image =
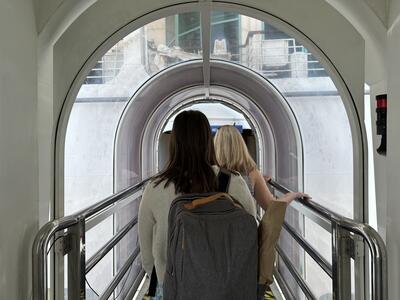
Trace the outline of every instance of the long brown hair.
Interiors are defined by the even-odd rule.
[[[213,140],[209,123],[205,115],[198,111],[189,110],[179,113],[174,120],[170,141],[169,150],[169,162],[165,170],[160,173],[156,178],[155,184],[157,185],[166,179],[165,187],[167,187],[171,182],[175,184],[175,193],[194,193],[211,192],[217,190],[217,178],[211,165],[217,165]]]

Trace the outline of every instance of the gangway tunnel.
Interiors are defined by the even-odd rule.
[[[386,252],[382,239],[365,221],[365,152],[363,127],[350,89],[328,56],[306,36],[291,25],[270,14],[246,8],[220,5],[195,8],[185,6],[155,12],[146,18],[142,25],[129,24],[114,33],[87,61],[71,87],[60,118],[57,135],[60,156],[58,162],[58,202],[54,206],[54,220],[44,225],[37,235],[33,249],[33,275],[34,299],[139,299],[148,282],[141,266],[137,227],[137,217],[141,194],[147,180],[165,167],[168,155],[168,139],[173,119],[181,110],[194,109],[204,112],[213,128],[226,124],[236,125],[240,128],[250,152],[262,173],[272,177],[270,188],[276,196],[289,191],[304,191],[314,198],[308,202],[297,200],[288,208],[278,246],[275,273],[275,295],[284,299],[387,299]]]

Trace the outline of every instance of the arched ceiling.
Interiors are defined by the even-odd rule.
[[[366,47],[365,58],[366,64],[365,69],[366,81],[371,84],[386,78],[386,64],[385,60],[386,34],[388,19],[388,1],[376,0],[354,0],[350,1],[344,0],[326,0],[330,5],[347,19],[357,30],[361,34],[365,41]],[[33,0],[35,6],[36,22],[37,30],[39,34],[47,33],[48,39],[53,41],[59,37],[61,33],[92,5],[97,2],[103,2],[100,0]],[[142,1],[136,1],[140,7]]]
[[[135,182],[140,175],[144,178],[152,175],[156,170],[153,154],[156,150],[154,145],[158,143],[157,133],[165,120],[165,116],[171,112],[175,112],[185,101],[200,98],[206,99],[205,90],[205,83],[202,70],[203,65],[201,61],[189,61],[167,68],[149,80],[136,92],[125,109],[119,123],[115,141],[115,165],[116,191]],[[262,168],[268,168],[269,174],[274,174],[282,182],[294,189],[298,187],[302,172],[302,146],[299,128],[292,110],[277,89],[267,80],[255,72],[232,63],[220,61],[211,61],[210,65],[211,69],[209,97],[210,102],[220,97],[240,107],[258,122],[259,137],[262,141],[263,151],[260,161]],[[278,161],[277,153],[286,159]],[[275,162],[270,165],[263,165],[264,162]],[[142,152],[147,154],[141,158]]]
[[[365,1],[368,5],[374,12],[386,27],[387,27],[388,21],[388,9],[389,3],[388,1],[376,0],[365,0]]]
[[[67,4],[69,5],[69,9],[76,11],[79,7],[80,14],[85,10],[92,4],[98,0],[67,0],[69,1],[61,0],[33,0],[35,9],[36,19],[36,27],[39,34],[48,22],[55,14],[57,10],[65,10]],[[386,27],[388,23],[389,2],[385,0],[354,0],[350,2],[353,2],[359,5],[367,5],[370,9],[381,21]],[[349,1],[334,0],[330,0],[331,5],[341,13],[340,2],[349,2]]]
[[[350,1],[344,0],[327,0],[327,2],[346,18],[357,30],[361,34],[365,41],[365,79],[368,84],[372,84],[387,80],[386,79],[387,63],[385,58],[387,45],[386,41],[387,25],[388,18],[387,13],[387,5],[386,1],[376,0],[354,0]]]
[[[56,114],[60,111],[68,93],[70,97],[74,98],[80,84],[76,79],[85,77],[96,60],[121,38],[133,30],[165,14],[176,13],[178,8],[174,5],[184,2],[175,0],[166,0],[161,3],[165,7],[160,10],[160,2],[151,0],[143,1],[136,1],[134,6],[130,0],[119,0],[111,1],[99,0],[94,3],[71,24],[54,45],[52,58],[53,90],[54,110]],[[364,40],[350,24],[325,1],[303,0],[300,6],[290,0],[284,0],[269,3],[252,0],[234,0],[206,2],[190,1],[180,5],[179,10],[207,9],[216,7],[220,9],[236,9],[245,14],[253,15],[262,19],[266,12],[298,28],[293,30],[294,37],[303,37],[305,45],[311,51],[320,51],[319,59],[326,60],[326,56],[331,62],[331,72],[339,72],[356,105],[362,118],[364,76]],[[334,34],[335,39],[331,39]]]
[[[43,30],[47,27],[53,27],[57,24],[59,24],[55,26],[62,30],[60,24],[72,23],[76,18],[80,15],[91,5],[98,0],[70,0],[66,1],[62,0],[33,0],[35,11],[36,23],[36,27],[38,34],[41,34]],[[58,31],[56,28],[51,31]]]
[[[345,105],[356,141],[353,153],[362,153],[362,128],[364,97],[364,41],[355,28],[325,1],[305,0],[299,5],[293,0],[281,0],[277,2],[261,2],[257,0],[240,0],[207,2],[201,1],[186,2],[175,0],[163,0],[164,8],[160,8],[160,3],[154,0],[138,1],[133,6],[131,0],[119,0],[111,1],[99,0],[92,5],[73,22],[54,45],[52,58],[53,62],[53,111],[56,118],[60,117],[57,136],[58,140],[56,153],[63,152],[63,143],[70,112],[79,90],[87,75],[100,57],[123,37],[130,33],[134,30],[162,17],[180,12],[191,11],[195,8],[201,11],[203,16],[209,15],[211,9],[236,11],[260,20],[267,19],[287,29],[287,33],[299,39],[320,61],[324,61],[326,70],[332,76]],[[362,165],[363,159],[359,154],[356,159],[358,166]],[[204,56],[203,70],[207,70],[207,60]],[[209,39],[203,36],[203,41]]]

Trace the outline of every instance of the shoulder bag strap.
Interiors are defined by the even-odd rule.
[[[231,177],[231,173],[226,170],[222,169],[220,169],[218,176],[218,191],[224,193],[228,193],[229,186]]]

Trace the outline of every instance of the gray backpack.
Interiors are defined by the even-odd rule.
[[[255,219],[243,209],[240,204],[225,193],[209,193],[207,194],[198,194],[184,195],[177,198],[171,204],[168,221],[168,241],[166,270],[163,287],[165,300],[216,300],[257,299],[257,255],[258,251],[257,226]],[[220,184],[219,190],[226,193],[230,180],[230,174],[222,170],[218,176]]]

